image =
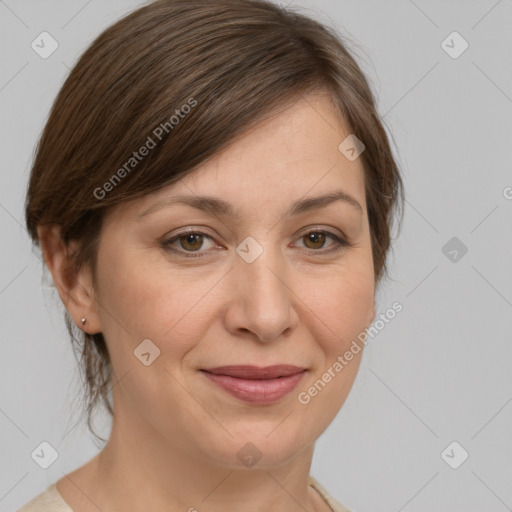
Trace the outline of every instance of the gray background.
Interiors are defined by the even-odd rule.
[[[294,4],[312,9],[310,13],[358,41],[357,57],[378,95],[379,109],[394,139],[396,154],[404,176],[407,201],[403,229],[390,258],[391,280],[378,293],[378,315],[399,300],[404,308],[368,345],[353,390],[337,417],[318,441],[311,473],[339,500],[354,511],[512,511],[512,395],[511,346],[512,271],[511,188],[512,76],[512,1],[362,1],[296,0]],[[23,223],[24,194],[35,145],[53,100],[73,63],[98,33],[142,2],[134,1],[0,1],[1,58],[0,101],[2,115],[0,217],[2,232],[2,262],[0,274],[1,333],[2,337],[0,423],[2,432],[0,494],[0,510],[13,510],[95,455],[98,450],[73,405],[80,384],[58,297],[42,280],[41,260],[33,251]],[[41,441],[49,441],[60,453],[56,462],[44,471],[29,456]],[[30,43],[43,31],[48,31],[60,46],[47,60],[32,51]],[[455,30],[469,43],[469,48],[455,60],[446,53],[440,43]],[[455,440],[470,454],[458,469],[452,469],[440,455]],[[454,236],[468,248],[468,253],[452,262],[441,249]]]

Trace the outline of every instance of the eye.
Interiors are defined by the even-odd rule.
[[[202,253],[206,251],[199,251],[199,249],[204,248],[204,241],[207,240],[213,241],[212,237],[202,232],[193,230],[186,230],[168,240],[161,243],[164,248],[177,253],[186,257],[193,257],[204,256],[201,254],[183,254],[186,253]],[[180,244],[181,249],[174,248],[174,244]]]
[[[323,230],[311,230],[301,236],[299,240],[305,240],[305,247],[311,251],[319,253],[319,255],[336,252],[341,250],[346,247],[352,245],[347,241],[331,232]],[[332,238],[335,242],[329,246],[330,248],[326,250],[321,250],[324,246],[327,239]]]

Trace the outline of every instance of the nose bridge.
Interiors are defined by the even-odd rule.
[[[257,334],[260,340],[271,340],[279,336],[291,326],[292,302],[286,276],[286,266],[280,248],[270,244],[271,235],[266,238],[267,243],[261,243],[248,236],[237,248],[237,256],[233,276],[237,283],[237,301],[241,309],[237,321],[238,327],[247,329]]]

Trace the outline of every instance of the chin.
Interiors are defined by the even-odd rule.
[[[279,422],[268,422],[262,427],[261,422],[257,425],[246,425],[239,428],[237,433],[231,432],[234,437],[223,436],[223,440],[211,441],[210,445],[202,447],[206,450],[205,455],[218,465],[231,470],[249,469],[274,469],[289,463],[300,453],[313,444],[314,440],[308,441],[301,435],[299,425],[295,435],[289,430],[284,429],[280,432]]]

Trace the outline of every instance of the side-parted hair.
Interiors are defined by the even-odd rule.
[[[101,33],[74,66],[56,98],[38,144],[28,186],[25,208],[26,227],[34,244],[39,245],[37,226],[51,224],[60,225],[63,242],[74,240],[80,243],[70,262],[76,270],[88,265],[95,276],[96,259],[103,218],[112,208],[175,183],[266,117],[298,100],[307,93],[320,91],[329,93],[338,114],[365,146],[362,158],[375,278],[377,285],[388,272],[386,264],[395,212],[403,213],[403,184],[369,83],[348,49],[348,39],[335,30],[297,11],[263,0],[159,0],[137,9]],[[91,432],[91,415],[100,399],[112,415],[113,411],[108,395],[112,375],[110,358],[103,334],[88,334],[78,329],[66,311],[65,320],[76,353],[81,354],[81,366],[87,386],[84,403]]]

